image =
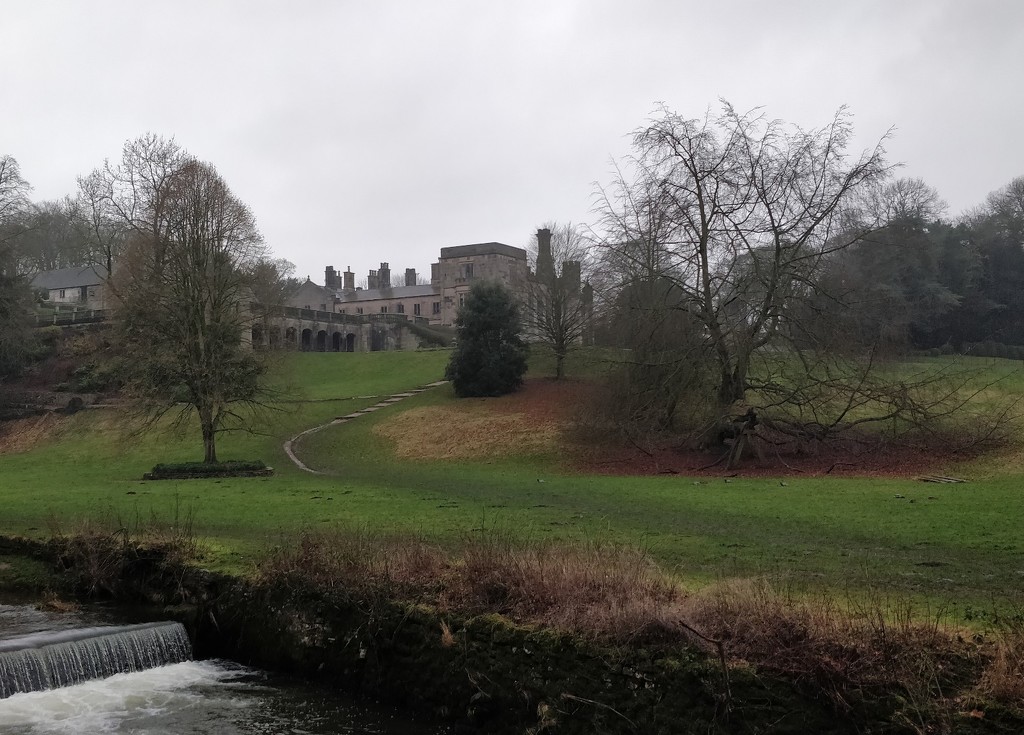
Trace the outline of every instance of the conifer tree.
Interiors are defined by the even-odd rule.
[[[520,388],[527,365],[528,346],[521,337],[522,329],[518,305],[510,292],[500,284],[482,281],[473,285],[456,319],[457,345],[446,371],[446,377],[452,382],[456,395],[461,397],[505,395]]]

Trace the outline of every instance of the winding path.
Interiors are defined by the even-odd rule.
[[[442,380],[431,383],[419,388],[400,393],[393,394],[378,403],[355,412],[336,418],[329,422],[303,431],[284,442],[283,447],[285,452],[289,458],[299,469],[315,475],[325,475],[332,474],[313,469],[299,459],[294,450],[297,443],[302,437],[318,432],[328,427],[346,423],[360,417],[392,405],[404,399],[445,384],[449,381]]]

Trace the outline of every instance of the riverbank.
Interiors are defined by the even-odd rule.
[[[0,588],[57,600],[93,589],[128,605],[143,605],[142,616],[177,619],[187,625],[199,657],[222,656],[247,664],[310,676],[340,689],[454,723],[463,732],[518,733],[677,733],[682,732],[771,733],[1012,733],[1024,729],[1021,712],[982,697],[975,685],[989,654],[982,640],[964,640],[935,659],[924,657],[925,639],[918,662],[933,661],[932,687],[872,685],[867,677],[860,686],[840,688],[834,665],[848,651],[820,649],[817,667],[787,674],[782,667],[742,660],[741,641],[706,637],[692,627],[688,636],[674,634],[668,625],[623,640],[509,618],[496,597],[491,611],[454,609],[420,594],[398,595],[374,581],[368,569],[355,570],[367,584],[323,584],[307,561],[305,575],[280,574],[271,569],[249,577],[211,573],[175,560],[155,549],[139,550],[125,557],[102,585],[88,579],[104,556],[96,550],[76,556],[65,545],[5,538],[0,541]],[[780,659],[799,649],[811,630],[792,630],[788,647],[777,650]],[[765,620],[761,635],[777,636],[779,621]],[[892,630],[890,644],[899,652],[898,630]]]

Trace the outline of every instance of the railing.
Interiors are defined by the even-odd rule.
[[[55,326],[96,323],[104,321],[110,318],[110,310],[104,309],[83,309],[71,311],[56,311],[51,314],[34,314],[35,327]]]
[[[340,324],[405,324],[412,323],[427,326],[431,321],[426,317],[395,313],[349,314],[291,307],[281,307],[274,315],[309,321]],[[56,311],[51,314],[35,314],[34,318],[36,327],[97,323],[111,318],[111,309],[81,309],[72,311]]]
[[[429,319],[421,316],[412,316],[407,314],[395,313],[350,314],[292,307],[280,307],[280,315],[289,318],[319,322],[345,324],[363,324],[372,323],[405,324],[410,322],[425,325],[429,324]]]

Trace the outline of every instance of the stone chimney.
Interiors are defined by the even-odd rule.
[[[351,267],[348,265],[346,271],[342,274],[343,278],[343,286],[345,291],[354,291],[355,287],[354,272],[351,271]]]
[[[565,292],[568,294],[576,294],[580,292],[581,282],[581,263],[578,261],[565,261],[562,265],[562,276]]]
[[[379,288],[378,283],[378,270],[369,270],[367,280],[367,289],[375,289]]]
[[[536,265],[536,275],[538,279],[545,280],[553,279],[554,275],[554,267],[551,249],[551,231],[547,228],[540,228],[537,232],[538,251]]]
[[[383,289],[391,288],[391,271],[387,262],[382,262],[378,271],[378,288]]]
[[[415,286],[417,279],[417,274],[415,268],[407,268],[405,271],[405,286]]]
[[[325,270],[325,287],[329,289],[338,288],[340,284],[338,282],[338,276],[333,266],[327,266]]]

